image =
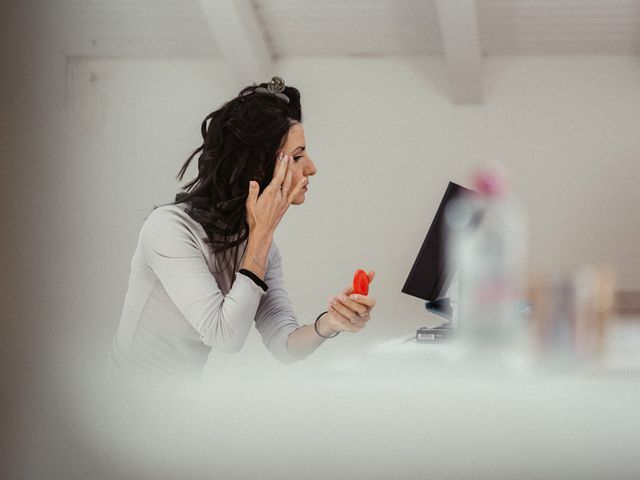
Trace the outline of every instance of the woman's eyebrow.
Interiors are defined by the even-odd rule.
[[[300,146],[296,147],[292,153],[292,155],[299,149],[300,149],[300,153],[301,152],[305,150],[305,146]]]

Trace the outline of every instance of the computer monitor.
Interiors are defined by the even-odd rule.
[[[427,301],[426,309],[445,317],[451,322],[452,314],[450,303],[445,296],[456,268],[448,252],[446,242],[446,229],[445,210],[450,201],[462,195],[473,191],[452,182],[449,182],[426,236],[403,287],[402,292],[422,299]]]

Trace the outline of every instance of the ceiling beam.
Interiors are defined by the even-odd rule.
[[[483,99],[482,66],[482,57],[479,38],[476,4],[475,0],[436,0],[438,16],[444,54],[448,70],[453,101],[459,103],[481,103]]]
[[[242,85],[269,81],[272,75],[272,56],[263,33],[263,29],[250,0],[199,0],[218,47],[222,51],[233,76],[238,83]]]

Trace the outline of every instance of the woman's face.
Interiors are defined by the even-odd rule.
[[[292,125],[288,133],[287,139],[282,149],[285,154],[294,158],[291,167],[293,171],[292,182],[292,188],[304,177],[309,177],[313,175],[317,172],[315,165],[308,154],[306,147],[303,127],[301,123],[297,123]],[[292,199],[292,205],[299,205],[304,203],[305,198],[310,182]]]

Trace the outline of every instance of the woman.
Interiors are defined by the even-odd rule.
[[[253,322],[270,352],[284,364],[306,357],[327,339],[343,331],[356,332],[366,325],[376,301],[368,296],[353,296],[351,287],[329,300],[328,310],[319,315],[314,323],[301,326],[292,309],[284,287],[280,252],[273,241],[274,231],[291,203],[298,206],[304,202],[309,177],[317,171],[306,150],[299,91],[285,84],[280,77],[274,77],[270,82],[244,88],[238,96],[207,116],[202,124],[203,143],[186,161],[178,175],[181,181],[192,159],[199,152],[197,177],[185,186],[172,204],[156,207],[143,224],[131,265],[131,271],[121,319],[111,350],[112,365],[131,371],[176,375],[200,374],[211,348],[234,353],[242,347]],[[376,273],[368,272],[370,282]]]

